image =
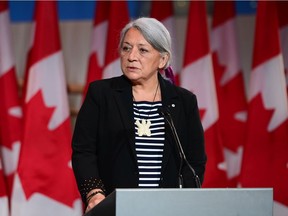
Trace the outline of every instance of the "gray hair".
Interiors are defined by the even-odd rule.
[[[134,28],[135,28],[140,31],[143,36],[148,43],[162,55],[168,54],[168,60],[164,68],[165,70],[169,65],[170,67],[170,59],[172,59],[171,44],[171,37],[169,32],[163,24],[156,19],[154,18],[149,18],[143,17],[132,21],[127,24],[122,30],[120,35],[120,39],[119,48],[121,48],[122,47],[124,38],[129,29]]]

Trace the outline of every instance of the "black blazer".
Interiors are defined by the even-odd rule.
[[[135,128],[133,116],[133,109],[132,86],[130,82],[123,74],[122,76],[93,82],[90,85],[86,97],[77,117],[72,143],[73,154],[72,155],[72,163],[79,190],[86,179],[92,178],[101,179],[104,184],[107,194],[111,193],[116,188],[136,188],[138,185],[138,172],[135,145]],[[204,138],[203,129],[200,120],[196,96],[188,90],[175,86],[158,74],[162,97],[162,105],[169,108],[176,128],[185,153],[188,160],[202,181],[205,169],[206,157],[204,146]],[[170,128],[166,125],[164,149],[162,167],[162,175],[160,187],[167,188],[178,188],[179,155]],[[194,185],[191,172],[189,172],[187,167],[183,168],[184,187],[193,187]]]

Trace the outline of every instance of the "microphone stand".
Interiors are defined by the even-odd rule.
[[[180,166],[178,174],[179,184],[179,188],[182,188],[183,186],[183,178],[182,173],[183,163],[184,161],[189,168],[193,175],[193,177],[195,181],[196,188],[201,188],[201,185],[200,180],[198,176],[195,171],[186,158],[186,156],[183,150],[179,137],[172,118],[170,112],[166,109],[161,108],[159,110],[161,114],[170,127],[179,153],[180,159]]]

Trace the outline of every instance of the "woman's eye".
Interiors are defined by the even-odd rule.
[[[126,52],[130,50],[131,49],[127,46],[123,46],[122,49],[122,51]]]
[[[145,53],[149,51],[143,48],[140,48],[140,53]]]

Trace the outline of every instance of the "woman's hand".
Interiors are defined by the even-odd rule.
[[[86,207],[85,213],[86,213],[90,210],[95,206],[101,202],[101,201],[105,199],[105,196],[101,190],[102,193],[99,192],[94,195],[92,194],[98,191],[100,190],[94,190],[96,191],[92,191],[88,193],[87,197],[90,197],[88,196],[92,195],[92,197],[88,199],[90,200],[86,201],[88,202],[87,205],[87,209]]]

